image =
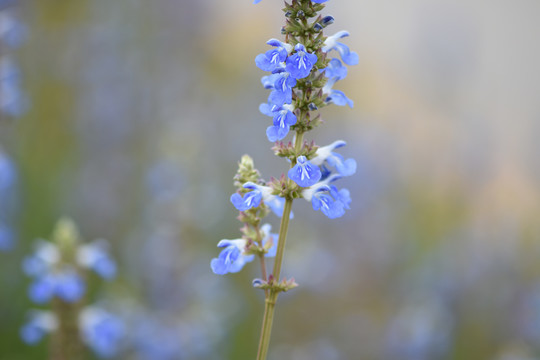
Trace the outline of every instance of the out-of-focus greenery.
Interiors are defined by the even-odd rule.
[[[326,31],[350,30],[351,37],[343,40],[360,54],[361,61],[338,86],[355,102],[354,110],[330,107],[322,111],[326,122],[314,135],[321,146],[342,137],[348,144],[343,153],[358,160],[358,173],[345,181],[353,196],[352,209],[342,219],[329,220],[302,201],[295,202],[283,274],[294,277],[301,286],[279,298],[270,353],[270,359],[360,359],[364,360],[481,359],[540,359],[540,164],[538,95],[540,84],[537,3],[521,1],[510,4],[481,2],[377,1],[344,2],[330,0],[326,10],[337,19]],[[278,35],[283,20],[280,5],[268,0],[254,7],[251,2],[107,0],[39,1],[16,4],[16,15],[27,27],[27,40],[14,54],[22,70],[23,88],[29,99],[29,109],[20,119],[0,119],[0,148],[16,162],[18,173],[17,240],[14,250],[0,254],[0,360],[45,359],[47,343],[30,348],[19,340],[18,331],[31,304],[26,295],[29,280],[22,274],[20,264],[36,237],[48,237],[57,218],[67,214],[77,221],[85,238],[108,238],[119,265],[120,278],[91,294],[117,310],[135,330],[151,317],[181,346],[178,359],[251,359],[256,351],[264,297],[251,287],[251,279],[258,276],[257,265],[247,266],[241,273],[222,277],[211,274],[209,264],[219,239],[238,237],[236,213],[229,200],[238,159],[248,152],[266,179],[279,176],[288,166],[273,156],[264,132],[268,119],[256,111],[267,95],[258,82],[261,74],[252,59],[268,47],[263,42]],[[119,359],[137,359],[137,338],[133,333]],[[280,224],[272,217],[274,229]]]

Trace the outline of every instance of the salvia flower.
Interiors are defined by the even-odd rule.
[[[345,160],[342,155],[341,155],[332,151],[338,148],[345,146],[346,142],[342,140],[338,140],[329,145],[317,149],[315,158],[311,159],[311,163],[315,165],[320,166],[326,161],[329,165],[335,167],[339,174],[343,176],[348,176],[353,175],[356,171],[357,165],[355,160],[351,158]]]
[[[289,72],[283,71],[276,74],[271,75],[271,79],[275,79],[273,86],[273,90],[270,94],[268,99],[269,103],[277,105],[290,104],[292,101],[292,97],[293,87],[296,86],[297,81]]]
[[[254,208],[259,207],[261,203],[261,199],[278,217],[281,217],[283,213],[284,199],[276,195],[272,195],[272,189],[268,186],[259,185],[252,182],[247,182],[243,184],[243,188],[252,190],[243,196],[237,193],[233,194],[230,199],[231,202],[238,211],[245,211]]]
[[[246,263],[250,262],[254,259],[254,255],[250,255],[246,254],[246,249],[247,241],[243,239],[236,239],[232,240],[224,239],[219,242],[217,246],[223,249],[217,258],[214,258],[211,262],[211,269],[215,274],[222,275],[229,273],[235,273],[240,271]]]
[[[287,135],[291,126],[297,123],[297,119],[296,115],[287,107],[282,107],[281,110],[276,111],[273,120],[273,125],[267,128],[266,134],[269,141],[274,142],[284,139]]]
[[[323,71],[325,72],[325,76],[330,79],[335,78],[337,78],[337,80],[341,80],[345,78],[347,75],[348,71],[347,67],[344,66],[339,59],[335,58],[331,59],[328,65]]]
[[[339,106],[343,106],[347,105],[352,109],[354,105],[353,101],[348,98],[342,91],[333,89],[333,85],[339,80],[336,76],[328,81],[322,89],[323,94],[326,94],[327,96],[325,100],[326,103],[333,103]]]
[[[87,244],[80,245],[77,251],[77,262],[82,266],[92,270],[104,279],[110,280],[114,278],[116,274],[116,264],[109,254],[108,250],[109,244],[103,238]]]
[[[66,302],[73,303],[79,301],[83,296],[86,290],[86,286],[84,281],[80,275],[72,268],[67,268],[59,272],[54,275],[55,285],[55,295]]]
[[[340,217],[344,214],[346,209],[349,209],[351,200],[349,191],[346,189],[339,190],[333,185],[329,185],[334,181],[339,180],[342,176],[338,174],[333,174],[329,176],[310,187],[301,191],[302,197],[311,203],[314,210],[320,210],[328,217],[333,219]]]
[[[359,57],[357,53],[351,52],[348,46],[344,44],[337,41],[339,39],[349,36],[349,32],[345,31],[341,31],[329,37],[325,40],[322,51],[327,53],[332,50],[336,50],[339,52],[342,59],[347,65],[357,65],[359,61]]]
[[[80,300],[84,294],[86,287],[84,282],[80,276],[72,269],[65,268],[60,271],[39,276],[29,287],[28,295],[32,301],[39,304],[43,304],[48,302],[55,296],[66,302],[72,303]]]
[[[20,335],[23,341],[27,344],[31,345],[36,344],[47,334],[57,329],[58,325],[58,321],[56,317],[52,312],[48,311],[32,310],[28,315],[28,321],[24,324],[20,330]]]
[[[331,190],[329,186],[324,186],[318,188],[313,195],[311,202],[314,210],[321,210],[328,218],[332,219],[340,217],[345,213],[345,209],[343,203],[331,195]]]
[[[281,63],[285,61],[288,55],[293,49],[292,45],[284,43],[276,39],[271,39],[266,43],[276,48],[267,51],[266,53],[258,55],[255,60],[256,65],[262,70],[271,72],[279,68]]]
[[[296,165],[288,171],[288,177],[301,187],[309,187],[315,184],[320,180],[322,175],[321,171],[318,166],[313,164],[304,156],[298,156]]]
[[[290,73],[293,78],[298,79],[303,79],[309,75],[314,65],[317,61],[317,55],[308,52],[303,44],[300,43],[295,46],[294,50],[297,51],[293,55],[288,57],[286,61],[286,70]]]
[[[97,355],[103,358],[112,358],[118,353],[120,344],[125,332],[124,323],[116,316],[98,307],[90,306],[83,309],[79,316],[79,327],[82,339]]]
[[[263,193],[264,187],[250,182],[243,184],[244,188],[252,190],[243,196],[237,193],[231,195],[230,200],[237,210],[241,211],[245,211],[255,207],[259,206],[263,197]]]

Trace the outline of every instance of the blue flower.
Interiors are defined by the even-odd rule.
[[[112,258],[108,255],[108,243],[101,239],[88,244],[80,245],[77,251],[77,263],[83,267],[91,269],[101,277],[107,280],[113,279],[116,275],[116,265]]]
[[[30,299],[34,302],[38,304],[42,304],[46,303],[51,300],[55,293],[56,287],[56,278],[51,274],[47,274],[36,279],[30,286],[28,290],[28,295]]]
[[[81,277],[72,269],[64,269],[57,273],[48,273],[39,277],[30,285],[28,294],[30,299],[34,302],[40,304],[46,303],[51,300],[54,295],[66,302],[70,302],[71,303],[79,301],[85,293],[85,284]]]
[[[275,105],[277,104],[267,103],[261,103],[259,107],[259,111],[263,114],[272,117],[274,117],[277,111],[279,111],[279,109],[283,108],[283,106]]]
[[[50,242],[40,239],[35,243],[35,252],[30,256],[25,257],[23,261],[23,271],[29,276],[34,277],[38,277],[46,275],[50,271],[51,267],[58,263],[60,259],[60,254],[57,246]]]
[[[270,39],[267,44],[275,47],[275,49],[268,50],[266,53],[258,55],[255,60],[256,65],[263,71],[273,71],[280,67],[280,64],[285,61],[288,55],[293,49],[292,45],[284,43],[276,39]]]
[[[260,188],[254,183],[248,182],[242,187],[253,190],[243,195],[243,198],[240,194],[236,193],[230,196],[230,200],[237,210],[241,211],[245,211],[254,207],[256,208],[260,205],[262,198],[262,192]]]
[[[308,201],[311,202],[314,210],[321,210],[325,215],[331,219],[341,217],[345,212],[345,210],[350,208],[351,199],[349,191],[346,189],[339,190],[333,185],[328,185],[331,183],[341,178],[343,176],[336,174],[334,174],[306,189],[302,190],[302,197]]]
[[[40,311],[34,310],[29,313],[29,320],[25,323],[20,330],[20,335],[23,341],[29,345],[33,345],[37,343],[48,333],[55,330],[58,326],[58,322],[56,317],[51,312],[47,311]]]
[[[332,219],[340,217],[345,213],[343,203],[333,198],[330,192],[330,187],[325,186],[319,188],[314,194],[311,201],[314,210],[321,210],[328,218]]]
[[[17,48],[25,40],[27,31],[26,27],[19,21],[15,18],[11,12],[4,10],[0,17],[0,41],[6,45],[11,48]],[[5,0],[3,5],[1,0],[0,3],[0,7],[4,6],[6,2]]]
[[[72,303],[79,301],[85,293],[86,287],[84,282],[80,275],[72,269],[64,269],[64,270],[55,275],[55,294],[61,299],[67,302]]]
[[[254,255],[246,255],[245,249],[247,241],[243,239],[238,239],[232,240],[224,239],[219,242],[217,246],[223,249],[217,258],[212,259],[211,264],[211,268],[214,273],[220,275],[239,272],[247,262],[251,262],[254,258]]]
[[[322,175],[322,174],[318,166],[313,165],[305,156],[298,156],[296,165],[288,171],[288,177],[301,187],[308,187],[313,185],[319,181]]]
[[[274,89],[274,85],[277,79],[282,76],[281,73],[282,72],[276,72],[270,75],[264,76],[261,78],[261,82],[264,88],[267,89]]]
[[[275,112],[273,119],[273,125],[267,128],[266,133],[269,141],[274,142],[281,140],[286,137],[288,133],[291,126],[297,123],[297,118],[295,114],[287,108],[284,107],[280,110]]]
[[[268,102],[276,105],[291,104],[292,100],[293,87],[296,86],[297,81],[291,74],[285,71],[281,72],[270,76],[270,79],[275,79],[273,86],[273,90],[269,96]],[[274,77],[274,75],[278,75]]]
[[[344,188],[340,190],[334,185],[330,185],[330,193],[332,197],[343,204],[344,209],[350,209],[350,204],[352,201],[350,195],[350,193],[348,189]]]
[[[300,79],[304,78],[309,75],[314,65],[317,61],[317,56],[314,54],[308,53],[304,45],[299,43],[294,48],[296,52],[294,55],[288,57],[286,61],[286,71],[290,73],[292,77],[296,79]]]
[[[335,58],[331,59],[327,67],[321,71],[325,71],[325,76],[330,79],[335,78],[337,78],[337,80],[341,80],[345,78],[347,75],[348,71],[347,67],[344,66],[339,59]]]
[[[118,352],[121,340],[125,332],[125,327],[123,323],[119,318],[104,310],[96,307],[85,307],[79,316],[80,329],[83,341],[99,356],[105,358],[110,358],[115,356]]]
[[[272,189],[269,187],[256,184],[252,182],[246,182],[242,187],[253,190],[245,194],[243,198],[240,194],[236,193],[231,196],[231,201],[236,208],[240,211],[245,211],[253,207],[259,207],[261,200],[279,217],[282,217],[285,199],[272,194]]]
[[[4,191],[10,189],[15,183],[17,179],[17,171],[15,165],[11,159],[4,153],[0,151],[0,191]]]
[[[339,106],[343,106],[348,105],[352,109],[354,105],[353,101],[346,97],[346,96],[342,91],[338,90],[332,90],[325,100],[326,103],[333,103]]]
[[[20,87],[20,72],[16,64],[7,56],[0,59],[0,92],[2,95],[0,98],[0,111],[10,116],[18,117],[23,114],[27,106],[25,97],[22,95]]]
[[[347,65],[357,65],[359,61],[359,56],[355,52],[351,52],[348,46],[337,41],[337,40],[350,35],[347,31],[341,31],[329,37],[325,40],[323,48],[321,50],[326,53],[332,50],[336,50],[339,52],[342,59]]]
[[[339,174],[343,176],[348,176],[353,175],[356,171],[357,165],[355,160],[351,158],[345,160],[342,155],[332,152],[336,149],[345,146],[346,142],[342,140],[338,140],[329,145],[320,148],[316,150],[316,155],[311,161],[314,165],[321,166],[325,161],[331,166],[335,167]]]
[[[343,106],[347,105],[352,108],[354,104],[353,101],[346,97],[346,95],[341,91],[332,89],[333,86],[338,79],[337,78],[333,78],[328,81],[322,89],[322,93],[327,94],[327,98],[325,100],[326,103],[333,103],[339,106]]]

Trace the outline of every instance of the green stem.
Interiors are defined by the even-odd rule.
[[[268,351],[273,320],[278,293],[275,289],[270,289],[269,293],[265,300],[265,308],[262,327],[257,360],[265,360],[267,356]],[[287,199],[285,203],[280,229],[278,247],[274,266],[273,279],[274,282],[279,282],[279,278],[285,245],[292,204],[292,199]]]
[[[274,289],[270,289],[268,294],[265,297],[265,308],[261,333],[257,358],[257,360],[266,360],[269,347],[270,339],[272,328],[275,306],[279,292]],[[277,252],[274,264],[273,274],[272,274],[274,282],[279,282],[286,241],[288,230],[291,210],[293,201],[292,198],[287,198],[285,203],[280,227]],[[297,153],[299,152],[303,141],[303,133],[297,133],[296,135],[295,148]],[[292,166],[296,165],[294,160],[291,165]]]

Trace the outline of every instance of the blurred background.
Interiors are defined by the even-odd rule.
[[[18,336],[27,310],[35,306],[27,299],[28,278],[21,272],[21,262],[38,236],[48,238],[58,217],[68,215],[77,222],[84,239],[107,238],[118,263],[119,279],[102,286],[95,296],[130,324],[118,359],[254,359],[263,311],[263,294],[251,287],[251,280],[259,275],[255,262],[238,274],[214,276],[208,264],[219,252],[215,245],[221,239],[239,237],[237,213],[229,201],[238,159],[248,152],[266,179],[283,174],[288,166],[274,156],[265,134],[269,119],[257,111],[268,95],[258,81],[264,73],[254,66],[254,56],[269,49],[264,41],[279,36],[283,20],[280,1],[266,0],[255,6],[249,1],[122,0],[32,1],[0,1],[0,265],[0,360],[45,359],[47,341],[30,348]],[[326,35],[346,28],[352,35],[342,41],[360,55],[360,62],[337,87],[355,101],[355,109],[331,107],[322,110],[326,123],[308,136],[322,146],[340,138],[349,142],[341,153],[358,161],[358,173],[342,181],[353,197],[352,209],[342,218],[333,221],[297,200],[282,275],[295,277],[300,287],[279,297],[269,359],[276,360],[408,360],[445,359],[540,360],[540,80],[540,2],[533,0],[435,0],[329,1],[324,13],[336,17]],[[275,231],[279,228],[278,218],[269,217]]]

